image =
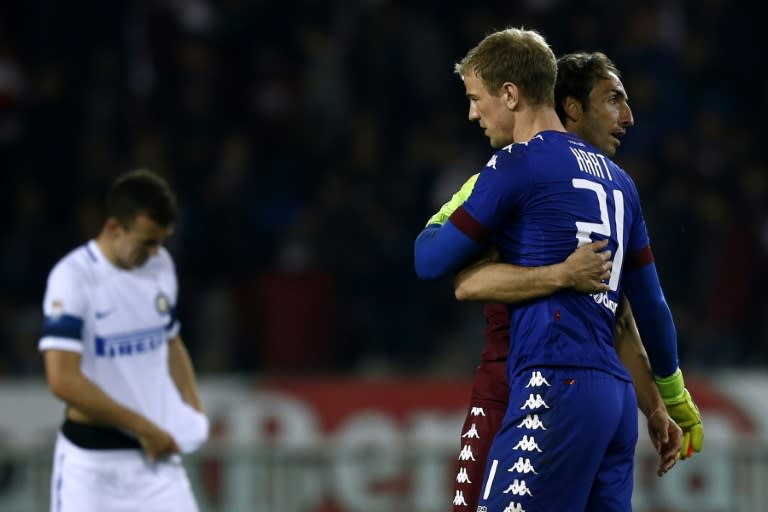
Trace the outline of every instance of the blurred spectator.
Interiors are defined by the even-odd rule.
[[[619,161],[632,172],[642,195],[659,271],[676,317],[685,367],[768,363],[768,300],[762,290],[768,281],[768,173],[757,134],[766,112],[766,78],[754,71],[762,56],[757,19],[746,7],[720,1],[658,0],[620,4],[529,0],[518,5],[497,1],[450,10],[441,2],[282,2],[179,0],[60,3],[50,0],[0,3],[0,210],[7,220],[0,229],[0,373],[40,372],[24,345],[35,338],[29,312],[38,310],[51,257],[93,235],[101,204],[82,198],[99,197],[117,174],[135,166],[150,166],[165,175],[178,189],[181,213],[170,248],[176,254],[181,283],[180,316],[189,325],[187,341],[201,372],[467,371],[475,363],[478,311],[451,299],[449,282],[419,283],[412,269],[412,240],[434,209],[489,157],[486,143],[465,119],[467,103],[452,66],[462,50],[504,24],[540,28],[558,53],[577,50],[603,50],[623,68],[638,126],[626,136]]]

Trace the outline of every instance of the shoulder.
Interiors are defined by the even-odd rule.
[[[96,257],[91,253],[87,244],[83,244],[69,252],[58,261],[52,268],[49,274],[49,280],[76,280],[81,281],[89,278],[94,265],[97,261]]]
[[[513,143],[498,150],[493,154],[486,164],[482,171],[504,171],[517,170],[525,166],[528,160],[528,147],[524,144]]]
[[[165,247],[161,246],[158,250],[158,253],[149,259],[146,264],[141,270],[143,272],[147,272],[158,275],[175,274],[175,266],[173,258],[169,251]]]

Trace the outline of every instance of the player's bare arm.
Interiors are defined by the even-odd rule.
[[[638,406],[646,417],[649,436],[660,458],[657,475],[661,476],[674,466],[679,457],[683,434],[681,429],[670,417],[658,388],[655,383],[648,358],[636,325],[629,302],[626,297],[622,297],[617,313],[617,318],[615,332],[615,347],[620,359],[631,375],[638,402]]]
[[[604,250],[608,240],[604,240],[580,246],[562,263],[538,267],[525,267],[492,261],[485,258],[459,272],[455,279],[454,284],[456,299],[464,301],[486,301],[508,303],[514,303],[547,296],[564,289],[569,289],[586,293],[593,293],[609,289],[605,283],[610,276],[611,266],[611,252]]]
[[[200,401],[193,365],[188,352],[180,336],[178,335],[169,342],[169,369],[174,382],[180,393],[183,400],[195,409],[201,412],[204,412],[201,400]]]
[[[134,433],[138,438],[148,456],[153,460],[159,459],[174,453],[179,453],[179,449],[171,435],[142,415],[115,402],[80,371],[81,355],[77,352],[54,350],[46,350],[44,354],[44,362],[48,386],[53,395],[67,403],[67,417],[71,420],[82,423],[113,426]]]

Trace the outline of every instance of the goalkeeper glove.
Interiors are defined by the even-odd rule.
[[[428,221],[426,225],[436,224],[441,225],[447,220],[456,209],[464,203],[471,194],[478,177],[477,173],[468,179],[462,186],[459,191],[454,194],[450,200],[442,205],[439,211],[432,216]]]
[[[681,459],[685,459],[702,450],[704,433],[701,417],[699,410],[685,386],[681,370],[678,368],[675,373],[670,376],[662,378],[654,375],[654,379],[666,406],[669,415],[680,427],[683,431],[683,438],[680,453]]]

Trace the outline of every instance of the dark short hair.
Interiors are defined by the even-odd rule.
[[[617,68],[611,60],[602,52],[576,52],[561,56],[557,61],[557,77],[554,92],[556,113],[565,125],[566,117],[563,104],[567,97],[572,97],[579,101],[585,110],[589,110],[589,96],[595,84],[599,80],[610,78],[609,73],[614,73],[617,77],[621,76]]]
[[[167,227],[173,224],[176,218],[176,197],[166,180],[156,173],[146,169],[138,169],[119,176],[114,182],[106,198],[106,216],[115,218],[125,226],[130,226],[137,216],[142,214],[147,216],[159,225]]]

